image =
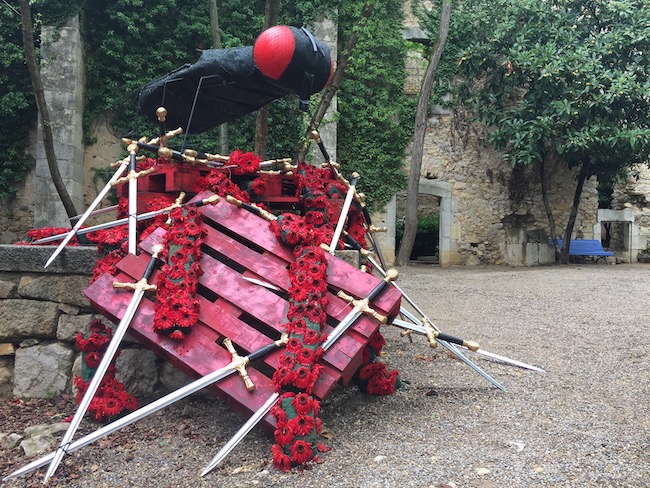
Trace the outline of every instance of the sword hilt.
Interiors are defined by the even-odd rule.
[[[250,393],[255,389],[255,385],[250,378],[247,372],[246,367],[249,363],[249,358],[240,356],[237,352],[229,338],[224,338],[223,343],[224,347],[230,352],[232,359],[230,366],[236,370],[237,370],[239,374],[244,382],[246,388]]]
[[[148,175],[156,171],[156,167],[152,167],[138,172],[134,171],[130,171],[127,175],[112,182],[111,181],[111,186],[115,186],[126,183],[130,182],[132,180],[140,178]]]
[[[277,220],[277,217],[269,212],[253,204],[249,204],[237,199],[231,195],[227,195],[225,200],[229,203],[244,209],[269,221]]]
[[[181,192],[177,198],[174,202],[169,208],[172,209],[178,208],[182,206],[183,201],[186,195],[185,192]],[[172,223],[172,218],[170,217],[169,216],[165,223],[166,226],[170,226]]]
[[[372,233],[382,233],[387,232],[388,228],[386,227],[377,227],[373,225],[371,225],[368,227],[368,231]]]
[[[162,253],[164,246],[160,244],[152,246],[152,255],[143,274],[143,277],[138,281],[134,283],[117,282],[113,282],[113,288],[130,289],[136,291],[146,291],[157,290],[157,287],[148,283],[148,282],[152,275],[160,254]]]
[[[435,347],[436,339],[463,346],[472,351],[476,352],[481,347],[476,341],[469,341],[435,330],[428,319],[425,316],[422,320],[422,324],[425,329],[427,338],[431,347]]]
[[[387,324],[387,317],[381,314],[380,314],[369,306],[369,302],[367,298],[361,299],[363,300],[358,300],[341,290],[337,294],[338,297],[351,303],[354,307],[358,309],[364,313],[371,316],[383,324]]]

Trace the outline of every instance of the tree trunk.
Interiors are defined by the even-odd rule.
[[[269,118],[268,109],[269,111],[269,104],[260,108],[256,113],[255,146],[254,153],[263,159],[266,159],[267,143],[269,124],[268,120]],[[280,0],[266,0],[265,11],[264,30],[276,25],[278,20],[280,5]]]
[[[550,232],[550,236],[554,245],[556,260],[561,260],[561,251],[557,242],[554,218],[548,198],[548,194],[546,177],[545,166],[545,157],[543,157],[539,167],[540,171],[540,177],[542,192],[543,203],[549,224]]]
[[[212,42],[212,47],[216,49],[221,49],[222,44],[219,27],[217,0],[209,0],[210,21]],[[229,153],[228,147],[229,143],[228,126],[227,122],[220,125],[220,153],[223,155],[228,155]]]
[[[570,240],[575,223],[580,202],[585,181],[589,172],[589,166],[590,160],[587,156],[582,163],[578,177],[574,198],[568,222],[565,231],[563,244],[561,254],[561,264],[568,264],[569,260]]]
[[[433,84],[438,66],[446,41],[449,29],[451,10],[451,0],[443,0],[440,22],[437,38],[422,84],[416,111],[412,153],[407,190],[406,211],[404,226],[404,232],[395,264],[399,266],[408,266],[417,233],[418,217],[417,219],[419,185],[428,112],[428,106]]]
[[[345,73],[351,56],[355,48],[359,38],[357,31],[353,31],[348,40],[341,55],[337,61],[337,66],[331,80],[320,99],[315,111],[311,125],[305,132],[303,138],[303,142],[295,161],[304,161],[311,141],[310,132],[314,129],[318,129],[334,97],[344,81]],[[365,23],[371,14],[372,9],[366,5],[362,10],[362,17],[361,22]]]
[[[53,144],[53,137],[52,133],[48,107],[46,103],[43,87],[38,66],[37,66],[34,47],[33,27],[31,13],[28,0],[20,0],[20,7],[21,11],[23,44],[25,52],[25,56],[34,92],[36,102],[42,125],[43,133],[43,140],[44,148],[49,170],[54,185],[57,191],[68,217],[70,218],[78,214],[63,182],[58,166]]]

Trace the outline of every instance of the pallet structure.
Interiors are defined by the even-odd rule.
[[[230,363],[233,357],[222,344],[225,338],[230,338],[241,356],[279,339],[289,306],[287,291],[289,287],[288,266],[294,260],[291,247],[278,240],[264,219],[222,200],[215,205],[201,207],[202,225],[205,231],[201,266],[204,273],[199,282],[198,298],[200,302],[199,321],[183,341],[175,341],[153,330],[154,305],[150,297],[144,298],[130,327],[130,333],[146,346],[192,378],[203,376]],[[348,384],[361,364],[363,349],[380,324],[376,319],[363,314],[325,355],[322,361],[323,371],[312,393],[319,399],[325,398],[337,384]],[[115,322],[120,320],[131,298],[131,292],[112,288],[113,281],[139,281],[150,258],[152,245],[163,240],[165,230],[160,228],[142,243],[139,256],[129,255],[119,262],[117,275],[104,275],[86,289],[85,294],[96,310]],[[274,391],[271,378],[278,365],[281,350],[277,350],[248,367],[248,372],[256,387],[252,393],[248,391],[236,373],[208,388],[246,416],[256,411]],[[327,322],[329,331],[351,310],[352,305],[335,295],[340,290],[357,298],[363,298],[379,283],[379,279],[358,269],[333,255],[328,255],[328,291]],[[401,294],[393,287],[386,287],[370,305],[376,312],[393,317],[399,312]],[[278,287],[281,291],[274,291],[248,281],[243,277],[253,277]],[[261,424],[268,429],[273,429],[276,421],[268,414]],[[206,193],[196,195],[195,199],[206,198]]]

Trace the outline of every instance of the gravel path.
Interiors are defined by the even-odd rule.
[[[253,431],[217,469],[200,479],[201,470],[245,420],[221,402],[206,398],[188,399],[68,457],[50,486],[81,487],[253,487],[523,487],[650,486],[650,354],[646,346],[650,343],[649,309],[650,269],[647,265],[609,265],[591,263],[561,267],[517,268],[450,268],[416,266],[401,270],[400,285],[443,331],[479,341],[485,349],[546,368],[544,375],[491,362],[471,353],[467,355],[508,389],[502,393],[441,348],[431,349],[423,338],[415,336],[412,343],[390,327],[385,329],[387,343],[382,359],[411,383],[391,397],[367,397],[353,387],[339,388],[323,402],[321,417],[331,438],[324,441],[332,450],[322,456],[324,462],[286,473],[275,471],[270,462],[271,436]],[[38,476],[7,482],[6,487],[39,486],[41,471]],[[85,433],[97,427],[84,424]]]

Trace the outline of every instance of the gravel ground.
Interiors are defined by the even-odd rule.
[[[519,268],[450,268],[414,266],[401,270],[400,286],[443,331],[480,342],[485,349],[546,368],[545,375],[505,366],[468,352],[468,356],[507,388],[503,393],[441,348],[431,349],[423,338],[415,336],[412,343],[390,327],[384,329],[387,342],[382,359],[410,383],[390,397],[368,397],[352,386],[336,389],[323,403],[321,417],[330,438],[323,440],[332,450],[322,455],[323,462],[285,473],[274,470],[270,461],[271,436],[254,430],[219,467],[201,479],[199,473],[245,419],[218,399],[192,398],[172,406],[66,458],[50,486],[83,487],[248,487],[253,486],[276,487],[576,487],[599,486],[634,487],[650,486],[650,354],[647,348],[650,338],[648,298],[650,268],[646,265],[611,265],[586,263],[559,267]],[[5,474],[26,462],[19,448],[3,453]],[[40,486],[42,473],[3,484],[7,487]],[[91,432],[97,426],[84,422],[83,432]],[[71,414],[74,406],[62,402]],[[11,421],[21,423],[19,413]]]

